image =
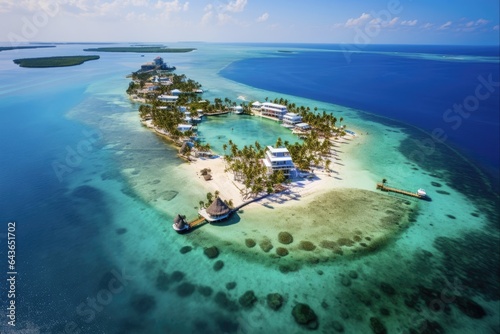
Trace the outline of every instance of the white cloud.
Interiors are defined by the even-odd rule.
[[[427,23],[421,26],[423,27],[421,28],[425,29],[429,29],[433,27],[435,25],[431,23]]]
[[[210,7],[203,16],[201,20],[201,24],[204,25],[208,25],[211,21],[214,15],[214,14]]]
[[[449,21],[439,27],[438,30],[445,30],[449,28],[452,24],[452,21]]]
[[[218,23],[222,25],[228,23],[234,23],[235,21],[232,16],[225,13],[218,13],[217,15]]]
[[[213,7],[213,5],[211,4],[209,4],[205,6],[204,11],[207,12],[212,11]]]
[[[493,30],[498,31],[500,30],[500,26],[499,25],[495,25],[493,28]]]
[[[10,12],[10,11],[14,6],[14,1],[12,0],[5,0],[0,2],[0,13],[5,13]]]
[[[264,13],[260,16],[257,18],[257,22],[263,22],[268,20],[269,16],[270,15],[266,12]]]
[[[371,15],[366,13],[362,13],[360,17],[356,18],[351,18],[346,21],[345,26],[346,27],[353,27],[358,26],[364,24],[367,20],[371,18]]]
[[[386,23],[381,24],[386,27],[392,27],[399,21],[399,17],[394,17],[392,20]]]
[[[418,20],[414,19],[416,20],[406,20],[401,22],[400,24],[404,26],[416,26],[416,25],[418,22]]]
[[[244,9],[247,3],[247,0],[233,0],[235,1],[231,1],[226,5],[223,8],[224,11],[235,12],[242,12]]]

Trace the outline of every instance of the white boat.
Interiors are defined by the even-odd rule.
[[[426,197],[427,195],[425,190],[421,188],[417,190],[417,195],[419,195],[421,197]]]

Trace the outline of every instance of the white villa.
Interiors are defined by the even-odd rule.
[[[306,132],[311,129],[310,125],[308,123],[304,123],[300,122],[302,123],[295,124],[294,129],[295,132]]]
[[[159,95],[158,98],[158,100],[162,102],[175,103],[179,97],[178,96],[168,95]]]
[[[230,108],[232,112],[236,114],[240,114],[243,113],[243,107],[241,106],[233,106]]]
[[[287,148],[282,147],[278,148],[275,148],[271,146],[267,146],[267,149],[265,154],[265,158],[262,160],[264,164],[268,169],[268,173],[271,173],[275,171],[282,170],[287,178],[290,176],[291,172],[295,170],[295,166],[293,162],[289,152]]]
[[[281,120],[283,117],[288,111],[286,106],[278,104],[266,102],[261,105],[260,109],[262,117],[263,116],[267,116],[275,118],[279,120]]]
[[[296,124],[301,123],[302,121],[302,117],[299,115],[295,113],[287,113],[283,116],[282,123],[283,121],[282,126],[289,128],[294,128]]]
[[[182,91],[178,89],[174,89],[171,91],[171,95],[175,96],[179,96],[182,92]]]
[[[178,130],[183,133],[187,131],[192,130],[192,125],[188,124],[179,124],[177,127]]]

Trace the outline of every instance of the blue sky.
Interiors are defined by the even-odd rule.
[[[312,0],[306,1],[282,0],[131,0],[0,0],[0,40],[8,42],[65,41],[165,42],[186,41],[227,42],[277,42],[403,44],[499,44],[499,0],[350,0]]]

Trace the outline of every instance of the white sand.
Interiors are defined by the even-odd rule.
[[[322,168],[314,168],[314,173],[316,177],[310,180],[301,178],[293,181],[289,186],[289,191],[283,193],[270,196],[258,202],[250,204],[246,209],[263,205],[279,203],[284,206],[293,205],[297,202],[289,199],[300,197],[301,203],[305,203],[333,189],[346,188],[352,188],[372,190],[375,188],[375,178],[366,170],[361,168],[358,162],[351,157],[350,152],[365,141],[364,135],[348,136],[335,141],[331,165],[331,171],[327,172]],[[189,175],[196,175],[200,188],[212,193],[218,189],[221,199],[230,200],[236,206],[250,199],[243,197],[245,186],[241,183],[235,181],[232,172],[225,172],[226,164],[222,157],[202,159],[198,158],[195,162],[187,163],[183,166]],[[211,169],[212,180],[205,181],[200,171],[205,168]]]

